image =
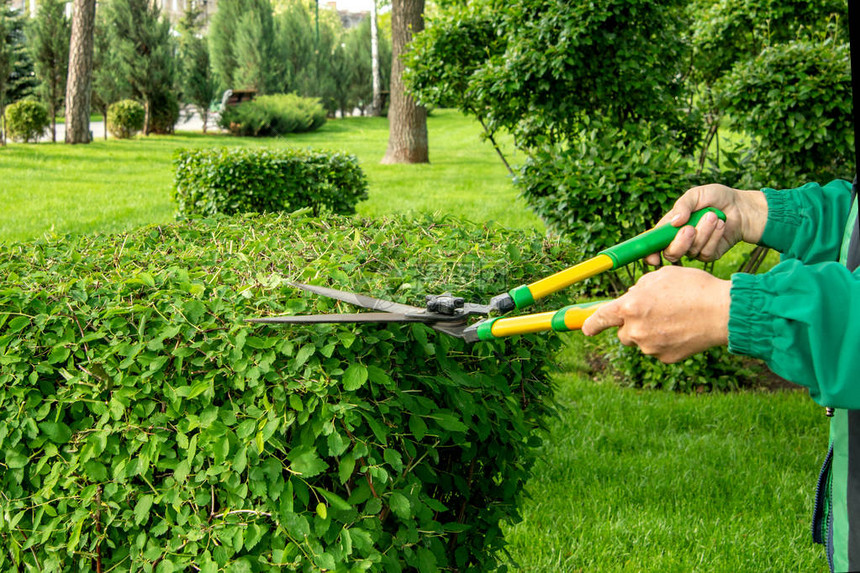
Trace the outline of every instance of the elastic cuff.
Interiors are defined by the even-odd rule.
[[[732,275],[732,284],[730,294],[730,309],[728,329],[728,348],[731,353],[769,360],[773,350],[773,319],[767,313],[765,309],[766,305],[760,276],[740,273]]]
[[[799,208],[792,190],[777,190],[769,188],[762,189],[768,205],[768,213],[767,222],[761,238],[761,244],[775,249],[779,252],[784,252],[790,245],[791,239],[802,222]]]

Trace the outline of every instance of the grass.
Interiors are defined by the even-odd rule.
[[[803,391],[686,395],[621,388],[614,384],[595,382],[577,344],[579,334],[569,334],[570,348],[562,354],[562,368],[556,376],[561,415],[551,422],[523,510],[524,522],[507,528],[511,558],[527,572],[827,571],[821,548],[811,545],[808,525],[818,467],[827,445],[827,421]],[[429,119],[431,164],[415,166],[380,166],[387,142],[387,125],[384,119],[357,118],[329,122],[320,132],[276,140],[235,139],[217,135],[183,134],[126,141],[98,141],[86,146],[12,144],[0,152],[0,241],[32,239],[46,233],[115,231],[172,220],[173,207],[169,198],[172,153],[179,147],[289,145],[342,149],[357,155],[370,180],[370,198],[358,207],[363,216],[436,211],[481,221],[494,220],[517,228],[543,228],[514,191],[508,176],[489,145],[479,141],[479,127],[454,112],[438,111]],[[725,277],[743,255],[739,251],[716,272]]]
[[[815,481],[827,445],[827,425],[822,408],[816,407],[803,392],[790,391],[689,395],[621,388],[612,383],[595,382],[581,360],[571,360],[557,378],[562,415],[552,423],[531,483],[522,523],[508,529],[511,556],[527,572],[591,571],[612,572],[783,572],[787,571],[824,572],[828,569],[821,548],[811,544],[809,528]],[[567,358],[581,355],[574,349]]]
[[[148,224],[162,224],[172,221],[174,209],[170,196],[173,151],[183,147],[292,146],[337,149],[356,154],[368,177],[371,198],[358,206],[359,215],[375,217],[384,214],[429,211],[454,214],[471,220],[498,221],[517,228],[542,227],[538,218],[528,211],[490,145],[479,140],[479,127],[454,111],[436,111],[429,121],[431,164],[414,166],[379,164],[387,145],[387,121],[383,118],[351,118],[329,122],[318,132],[274,139],[255,139],[185,133],[174,136],[153,136],[126,141],[98,139],[84,146],[45,143],[36,145],[12,144],[0,151],[0,204],[5,205],[0,217],[0,241],[31,239],[49,233],[60,235],[72,232],[122,231]]]

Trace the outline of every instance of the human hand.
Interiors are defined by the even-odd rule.
[[[673,363],[711,347],[727,344],[731,282],[713,277],[704,271],[695,268],[668,266],[644,275],[625,295],[600,307],[582,326],[582,332],[589,337],[611,327],[618,327],[618,338],[625,346],[637,345],[643,353],[654,356],[665,363]]]
[[[660,221],[657,226],[670,223],[677,227],[684,225],[689,219],[691,213],[706,207],[714,207],[723,211],[727,217],[725,223],[712,213],[705,215],[696,227],[686,226],[680,228],[674,240],[663,252],[663,256],[670,262],[674,262],[685,256],[705,261],[715,261],[737,243],[741,241],[756,243],[760,241],[767,219],[767,203],[762,191],[742,191],[718,184],[712,184],[692,188],[682,195],[676,202],[673,207]],[[661,262],[660,253],[655,253],[645,258],[647,263],[656,266]]]

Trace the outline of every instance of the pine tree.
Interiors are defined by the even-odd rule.
[[[62,106],[65,95],[69,56],[69,47],[71,32],[70,22],[65,13],[65,3],[59,0],[42,0],[39,6],[36,18],[32,23],[30,30],[30,47],[35,66],[35,72],[39,82],[38,92],[50,115],[52,141],[56,143],[56,116]]]
[[[212,65],[223,89],[255,89],[261,93],[283,91],[283,70],[278,53],[276,31],[272,6],[269,0],[221,0],[210,24],[209,42]]]
[[[10,51],[10,67],[8,75],[6,95],[6,103],[15,102],[34,95],[38,81],[35,75],[33,60],[27,47],[27,41],[25,30],[27,20],[25,14],[11,8],[7,0],[5,4],[6,16],[6,28],[5,41]]]
[[[120,100],[132,97],[131,89],[121,72],[117,58],[111,46],[112,36],[109,22],[104,11],[100,11],[97,17],[94,36],[94,48],[92,94],[92,106],[100,112],[104,119],[104,138],[107,139],[108,131],[108,125],[107,110],[110,105]]]
[[[180,56],[182,71],[180,75],[180,80],[184,101],[195,107],[203,120],[203,133],[206,133],[210,106],[219,93],[219,82],[213,71],[211,64],[208,44],[206,40],[200,37],[202,9],[195,3],[189,3],[188,8],[178,27],[180,34]]]
[[[178,117],[178,99],[173,91],[175,76],[175,52],[168,19],[162,17],[157,5],[149,0],[112,0],[109,5],[110,11],[109,18],[112,35],[111,44],[123,77],[131,88],[133,95],[143,101],[145,112],[144,134],[170,132]]]

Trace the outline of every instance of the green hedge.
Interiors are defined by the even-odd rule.
[[[25,99],[8,105],[5,110],[6,128],[10,137],[17,141],[28,142],[36,142],[44,135],[51,124],[47,108],[37,101]]]
[[[176,223],[113,236],[86,236],[5,246],[0,257],[3,280],[0,301],[0,570],[79,571],[355,571],[484,571],[494,568],[503,540],[499,523],[518,519],[518,503],[535,456],[541,422],[552,412],[552,387],[545,367],[559,339],[537,335],[471,346],[421,325],[327,325],[280,327],[250,325],[243,320],[260,314],[334,312],[334,302],[298,293],[285,280],[313,281],[414,303],[425,293],[450,290],[476,301],[569,263],[537,233],[508,232],[445,220],[373,222],[334,217],[325,220],[280,214]]]
[[[314,131],[326,123],[326,112],[319,99],[304,97],[293,94],[275,94],[257,97],[256,99],[223,109],[219,117],[219,126],[230,131],[232,135],[269,137]]]
[[[145,109],[142,104],[134,100],[126,99],[110,104],[107,111],[107,121],[108,129],[115,138],[122,139],[129,139],[144,128],[145,118]]]
[[[190,216],[255,212],[291,211],[312,206],[314,213],[331,212],[338,214],[354,214],[356,203],[367,198],[367,184],[366,177],[354,156],[338,152],[291,149],[221,149],[178,150],[174,159],[175,173],[172,198],[177,202],[177,216]]]

